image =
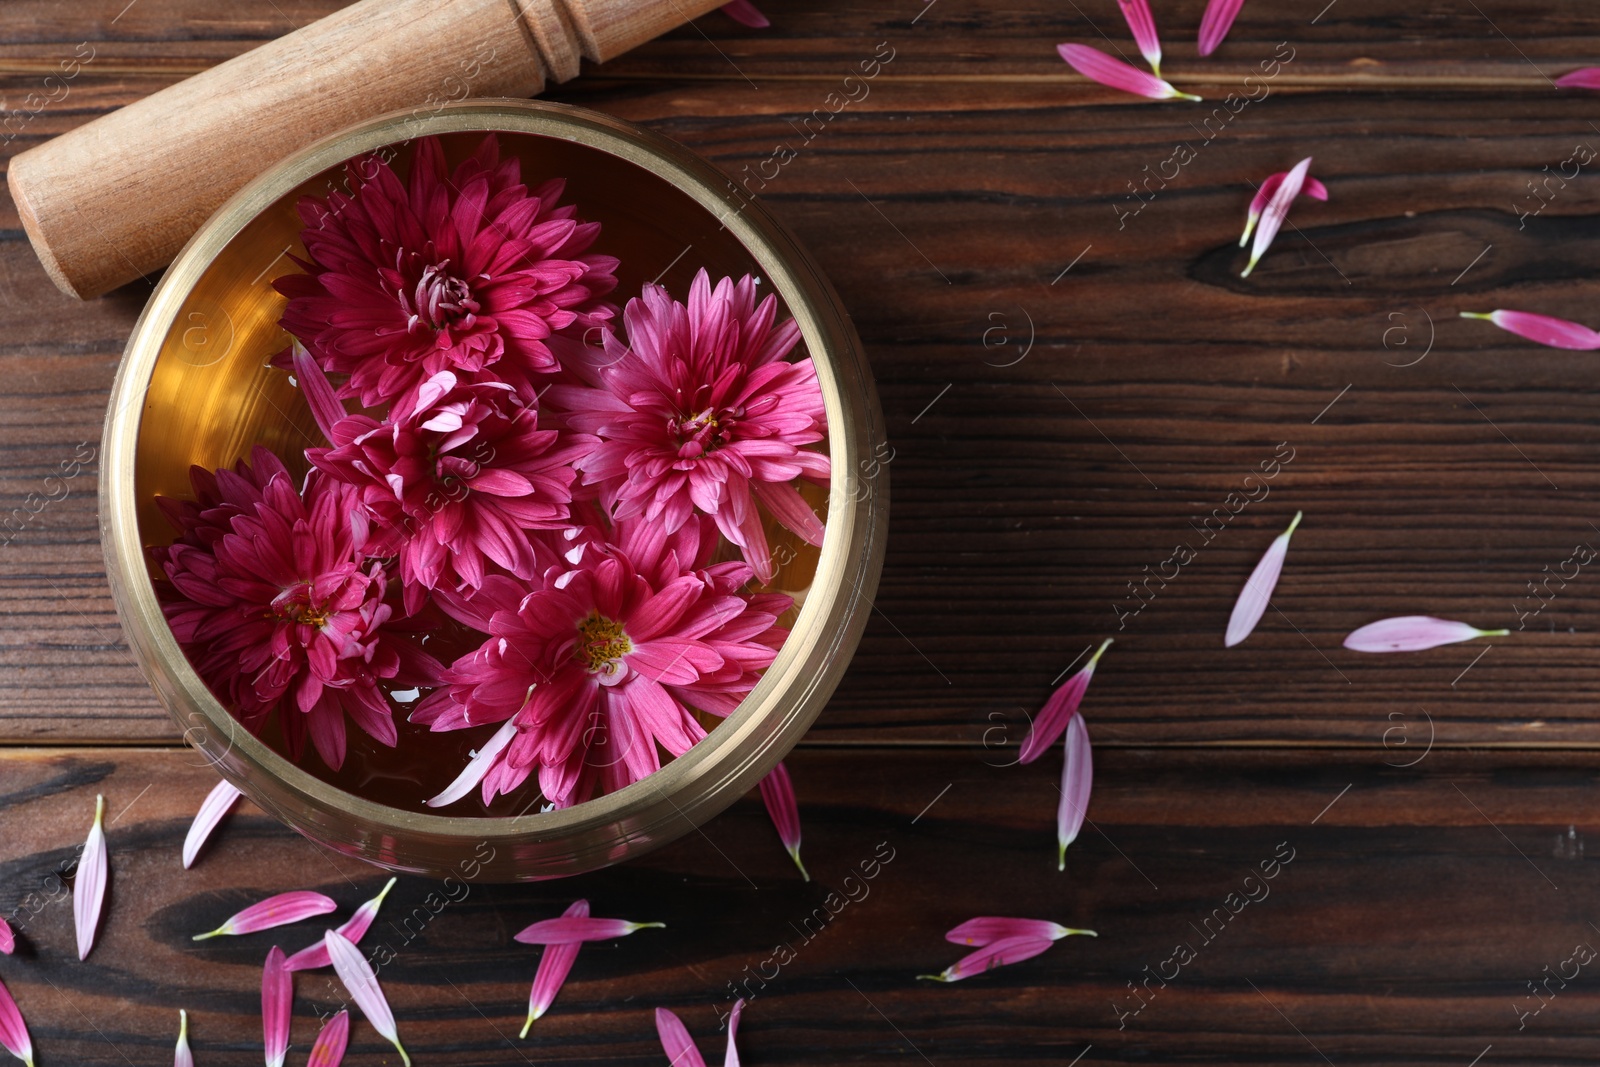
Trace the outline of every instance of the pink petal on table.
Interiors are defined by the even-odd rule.
[[[339,1067],[347,1050],[349,1027],[349,1016],[347,1011],[341,1010],[323,1026],[310,1052],[307,1067]]]
[[[74,917],[79,960],[85,959],[93,946],[97,928],[101,916],[108,877],[108,857],[103,825],[104,797],[97,794],[94,821],[85,843],[74,882]]]
[[[405,1067],[410,1067],[409,1055],[400,1042],[392,1013],[374,973],[365,958],[352,942],[333,929],[325,933],[325,943],[334,969],[357,1005],[377,1032],[392,1043],[400,1054]]]
[[[33,1051],[30,1036],[20,1011],[6,986],[0,981],[0,1044],[14,1056],[21,1060],[29,1067],[33,1067]]]
[[[1058,870],[1064,870],[1066,849],[1076,838],[1085,819],[1092,789],[1093,771],[1090,741],[1082,714],[1073,716],[1065,731],[1064,756],[1058,811]]]
[[[289,1041],[293,995],[293,977],[285,966],[285,957],[280,947],[274,946],[268,954],[264,964],[261,991],[262,1016],[266,1067],[283,1067]]]
[[[187,1012],[180,1009],[180,1030],[175,1049],[174,1067],[194,1067],[194,1060],[187,1036]]]
[[[1035,761],[1059,738],[1081,703],[1095,670],[1098,661],[1114,640],[1108,638],[1101,645],[1087,664],[1061,685],[1049,699],[1033,721],[1020,749],[1018,763],[1025,764]]]
[[[0,917],[0,953],[7,955],[13,954],[15,944],[15,937],[12,928],[4,919]]]
[[[1572,71],[1555,79],[1554,84],[1560,87],[1567,88],[1600,89],[1600,67],[1587,67]]]
[[[1272,243],[1286,218],[1291,205],[1303,188],[1313,157],[1307,157],[1287,173],[1266,204],[1255,232],[1250,260],[1240,277],[1247,277]]]
[[[724,1067],[742,1067],[736,1045],[736,1033],[741,1016],[746,1003],[745,999],[739,998],[733,1007],[729,1016],[727,1045],[725,1055]]]
[[[1277,172],[1263,181],[1250,205],[1245,228],[1239,242],[1239,247],[1245,247],[1264,209],[1288,172]],[[1308,175],[1305,180],[1301,193],[1319,201],[1328,201],[1328,191],[1323,183]]]
[[[647,928],[664,928],[665,924],[658,922],[640,923],[617,919],[564,916],[534,923],[513,936],[520,943],[544,945],[614,939]]]
[[[196,815],[186,836],[182,853],[182,864],[185,869],[190,868],[200,849],[223,818],[241,796],[240,791],[225,780],[218,783],[206,797]]]
[[[679,1017],[669,1010],[657,1007],[655,1017],[660,1042],[673,1067],[706,1067],[704,1060]]]
[[[1047,920],[1000,917],[977,917],[962,923],[947,932],[946,940],[956,944],[979,946],[988,945],[1000,940],[1019,937],[1035,939],[1057,940],[1070,935],[1098,936],[1094,930],[1068,928]]]
[[[1180,98],[1199,102],[1201,97],[1180,91],[1165,81],[1091,47],[1077,44],[1060,44],[1057,49],[1062,58],[1079,73],[1103,85],[1153,99],[1167,99]]]
[[[1150,65],[1155,75],[1159,77],[1162,54],[1158,35],[1147,0],[1117,0],[1141,54]]]
[[[1407,616],[1386,619],[1358,628],[1345,638],[1344,647],[1353,651],[1380,653],[1423,650],[1486,636],[1505,636],[1510,630],[1481,630],[1465,623],[1426,616]]]
[[[790,855],[806,882],[810,881],[809,875],[801,859],[800,850],[802,836],[798,805],[790,776],[784,763],[780,761],[759,784],[759,789],[770,818],[778,832],[783,845]]]
[[[1055,944],[1050,938],[1024,937],[1002,938],[966,956],[937,975],[919,975],[918,978],[943,982],[955,982],[1003,966],[1035,957]]]
[[[761,29],[770,27],[770,22],[750,0],[730,0],[719,8],[723,13],[740,24],[750,28]]]
[[[1509,332],[1546,346],[1572,350],[1600,350],[1600,334],[1578,323],[1534,313],[1508,310],[1496,310],[1489,313],[1462,312],[1460,317],[1486,320]]]
[[[243,935],[290,924],[334,911],[338,905],[324,894],[310,891],[291,891],[269,897],[238,912],[213,931],[193,936],[196,941],[214,937]]]
[[[453,803],[465,796],[478,785],[494,766],[499,755],[517,735],[518,730],[516,716],[505,722],[502,726],[472,757],[457,778],[439,794],[424,803],[429,807],[440,807]]]
[[[1290,539],[1304,514],[1298,510],[1289,527],[1271,543],[1245,584],[1235,604],[1225,635],[1225,647],[1235,647],[1250,635],[1264,614],[1281,573]]]
[[[390,878],[378,895],[362,904],[348,921],[336,928],[338,932],[353,943],[359,942],[372,924],[385,897],[397,882],[397,878]],[[329,966],[330,961],[324,941],[320,940],[314,944],[306,947],[288,958],[286,965],[290,971],[309,970]]]
[[[292,360],[296,379],[320,430],[331,442],[333,427],[347,415],[325,373],[300,342],[296,340],[291,344]]]
[[[1198,34],[1198,54],[1202,57],[1211,55],[1228,34],[1242,6],[1243,0],[1210,0],[1202,18]]]
[[[548,945],[543,952],[530,991],[528,1015],[519,1037],[525,1038],[533,1023],[547,1011],[558,993],[579,953],[582,942],[566,942]],[[580,899],[569,906],[563,917],[586,917],[590,914],[588,901]]]

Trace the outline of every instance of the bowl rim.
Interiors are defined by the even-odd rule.
[[[625,847],[637,836],[662,844],[728,805],[769,771],[816,718],[858,642],[877,587],[887,530],[887,468],[865,458],[870,441],[883,439],[882,419],[861,346],[837,295],[810,256],[761,203],[741,193],[721,171],[666,137],[603,114],[553,102],[511,99],[467,102],[381,116],[322,139],[275,165],[228,200],[191,238],[160,281],[133,329],[112,389],[104,431],[100,499],[102,537],[116,606],[141,668],[189,741],[227,778],[263,807],[305,832],[304,819],[251,787],[249,769],[256,768],[317,809],[357,819],[367,835],[410,834],[489,841],[559,839],[612,826]],[[163,348],[192,287],[246,224],[304,182],[366,152],[431,135],[474,132],[528,135],[574,142],[640,167],[689,196],[735,236],[782,299],[799,326],[824,394],[831,465],[827,526],[811,588],[786,641],[751,693],[706,738],[644,780],[569,808],[511,816],[463,816],[411,811],[370,800],[320,780],[245,731],[205,686],[180,649],[159,607],[139,530],[135,473],[145,397]],[[197,710],[205,722],[184,727],[175,700]],[[683,808],[672,799],[695,781],[702,784]]]

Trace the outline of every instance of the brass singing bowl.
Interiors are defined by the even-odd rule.
[[[126,635],[146,677],[190,743],[249,799],[310,839],[392,870],[491,881],[526,881],[577,874],[641,855],[697,827],[753,788],[804,734],[832,695],[860,639],[878,582],[887,532],[887,472],[877,460],[885,429],[867,363],[841,302],[814,261],[774,218],[708,163],[660,135],[591,111],[543,102],[509,100],[467,103],[379,118],[319,142],[268,170],[217,211],[168,268],[132,332],[112,392],[103,441],[101,525],[111,587]],[[284,305],[270,281],[295,269],[288,256],[301,252],[296,200],[338,186],[346,160],[393,145],[403,158],[412,139],[439,134],[453,165],[491,131],[500,135],[502,153],[518,154],[529,186],[556,175],[568,178],[566,201],[603,227],[594,251],[620,256],[618,301],[657,278],[681,299],[698,267],[720,276],[756,273],[797,321],[824,394],[832,475],[829,490],[811,501],[826,508],[826,534],[820,550],[796,551],[775,584],[800,596],[790,636],[751,694],[707,738],[654,774],[617,792],[558,811],[490,810],[470,817],[416,810],[374,799],[354,746],[344,777],[298,765],[238,725],[192,669],[163,618],[145,548],[170,542],[174,533],[154,503],[157,495],[189,497],[188,468],[231,465],[260,443],[297,462],[321,437],[290,377],[264,364],[288,342],[277,321]],[[460,770],[472,737],[427,735],[446,780]]]

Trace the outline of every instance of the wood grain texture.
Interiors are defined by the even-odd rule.
[[[730,983],[750,983],[741,1045],[747,1064],[954,1064],[1165,1062],[1338,1063],[1467,1064],[1490,1043],[1499,1062],[1582,1062],[1600,1052],[1591,968],[1535,999],[1526,986],[1600,938],[1591,925],[1597,874],[1582,856],[1597,827],[1587,796],[1600,778],[1594,754],[1429,753],[1411,769],[1388,767],[1371,753],[1236,754],[1224,768],[1202,753],[1102,750],[1089,822],[1062,875],[1054,871],[1054,767],[987,767],[975,752],[803,752],[792,759],[815,883],[801,883],[753,797],[677,845],[626,868],[531,888],[400,881],[363,945],[395,953],[379,972],[408,1047],[419,1064],[661,1064],[650,1015],[657,1005],[677,1010],[713,1058]],[[239,1066],[259,1062],[259,964],[272,943],[295,950],[319,933],[316,921],[248,937],[191,942],[247,902],[287,888],[319,888],[341,902],[340,919],[383,884],[380,874],[327,854],[250,809],[233,813],[190,872],[177,859],[188,818],[213,779],[180,751],[78,749],[0,755],[9,842],[0,865],[0,913],[14,916],[21,948],[0,969],[29,1019],[42,1064],[161,1063],[182,1006],[190,1012],[197,1062]],[[582,895],[597,914],[666,922],[667,928],[584,948],[562,996],[525,1043],[515,1042],[538,953],[509,936]],[[1068,938],[1037,959],[950,986],[915,981],[961,956],[941,935],[966,917],[994,912],[1045,917],[1098,930],[1099,938]],[[75,960],[69,905],[53,879],[87,829],[95,792],[106,795],[113,889],[100,940],[85,963]],[[293,1063],[343,994],[329,973],[297,977]],[[352,1066],[393,1062],[367,1023],[355,1021]],[[1144,982],[1146,966],[1167,971],[1140,1012],[1127,984]],[[1168,961],[1179,943],[1196,952],[1175,977]],[[785,967],[767,962],[781,943],[795,952]]]

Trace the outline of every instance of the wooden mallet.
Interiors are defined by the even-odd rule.
[[[528,96],[577,75],[581,58],[604,62],[720,5],[723,0],[362,0],[325,18],[23,152],[9,164],[9,186],[28,236],[49,275],[63,291],[86,300],[166,265],[212,212],[243,185],[299,148],[356,122],[404,108],[429,109],[467,97]]]

